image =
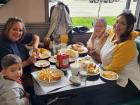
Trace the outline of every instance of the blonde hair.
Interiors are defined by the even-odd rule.
[[[23,22],[20,18],[16,17],[10,17],[7,21],[5,25],[4,26],[3,33],[2,31],[3,35],[6,35],[4,36],[8,37],[8,34],[10,30],[13,26],[15,24],[19,22],[20,23],[22,23],[23,27],[23,33],[22,38],[23,38],[26,32],[26,30],[25,26]]]
[[[106,18],[100,17],[98,18],[96,18],[93,23],[93,27],[94,26],[98,23],[96,22],[99,22],[103,23],[105,27],[107,27],[107,23],[105,19]]]

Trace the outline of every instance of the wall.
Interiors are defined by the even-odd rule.
[[[7,4],[1,7],[0,8],[0,33],[3,27],[3,25],[8,18],[12,16],[16,16],[22,18],[22,19],[25,23],[28,31],[34,33],[39,34],[42,38],[45,35],[48,29],[48,7],[49,9],[48,4],[48,0],[10,0]]]

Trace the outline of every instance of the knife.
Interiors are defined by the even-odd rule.
[[[69,85],[62,86],[54,89],[48,92],[47,93],[47,94],[58,90],[71,85],[72,84],[67,84]]]

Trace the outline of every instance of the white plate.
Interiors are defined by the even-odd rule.
[[[89,63],[93,63],[93,61],[91,57],[81,57],[83,58],[79,58],[79,63],[84,63],[88,64]]]
[[[46,60],[39,60],[35,62],[34,65],[34,66],[39,67],[46,67],[50,65],[50,62]]]
[[[100,73],[100,69],[96,67],[95,69],[98,69],[98,72],[96,73],[87,73],[88,77],[89,76],[99,75]]]
[[[103,79],[111,81],[117,80],[119,77],[120,76],[116,73],[112,71],[103,71],[99,73],[101,74],[100,75]],[[105,76],[104,77],[104,73],[112,74],[114,76],[112,78]]]
[[[76,61],[77,60],[73,58],[69,58],[69,62],[71,63]]]
[[[84,46],[83,45],[84,50],[80,52],[78,51],[79,54],[83,54],[88,52],[88,49]],[[72,45],[69,45],[68,48],[72,49]],[[73,50],[74,50],[74,49],[73,48]]]
[[[52,83],[60,81],[61,79],[64,75],[64,74],[61,70],[53,68],[47,68],[36,72],[36,79],[40,81],[41,82],[48,83]],[[58,73],[59,77],[58,78],[53,76],[53,73]],[[39,75],[43,75],[43,78],[46,78],[44,80],[40,79],[39,76]],[[48,80],[50,77],[50,81]],[[41,73],[43,74],[40,74]],[[46,75],[46,73],[47,73],[47,74]],[[54,78],[55,78],[55,79],[54,80]]]
[[[56,62],[56,57],[52,56],[49,58],[49,62],[50,62],[55,64]],[[75,62],[76,59],[72,58],[69,58],[69,62],[72,63],[70,62]]]
[[[49,59],[49,62],[54,63],[56,63],[56,58],[53,56],[52,55]]]
[[[92,63],[87,63],[86,69],[87,71],[88,76],[90,76],[99,75],[101,70],[99,69],[101,68],[97,67],[97,65],[95,63],[91,62]]]
[[[39,54],[39,58],[37,59],[45,59],[50,57],[51,56],[51,52],[48,50],[44,48],[40,48],[38,49],[43,49],[44,51]],[[33,50],[30,50],[29,53],[30,56],[32,56],[33,52]]]

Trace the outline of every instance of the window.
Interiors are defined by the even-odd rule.
[[[101,16],[106,18],[108,25],[113,25],[117,15],[118,15],[125,9],[127,0],[101,0],[104,2],[99,3],[99,1],[100,0],[60,0],[63,1],[67,6],[68,4],[68,6],[70,10],[70,14],[72,18],[73,22],[73,25],[85,25],[89,27],[92,27],[92,22],[95,16],[96,17]],[[136,3],[137,0],[131,0],[130,9],[131,10],[134,15],[135,13],[136,5],[137,1]],[[50,7],[58,2],[54,2],[57,0],[52,0],[53,2],[48,3],[51,5],[49,5]],[[94,2],[98,2],[98,3],[96,3]]]

